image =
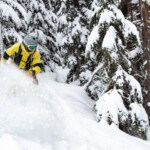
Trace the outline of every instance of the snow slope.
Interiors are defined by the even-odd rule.
[[[95,114],[92,110],[94,102],[89,99],[84,91],[83,87],[78,87],[74,85],[69,85],[62,83],[58,82],[60,76],[59,72],[51,74],[43,73],[38,76],[40,84],[36,85],[33,84],[31,78],[26,76],[23,72],[19,70],[14,66],[8,63],[6,64],[1,63],[0,66],[0,150],[150,150],[150,142],[139,139],[128,135],[122,132],[114,125],[109,126],[105,122],[97,123],[95,118]],[[63,77],[61,76],[61,82]]]

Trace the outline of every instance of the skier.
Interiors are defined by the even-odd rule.
[[[37,45],[38,45],[37,41],[35,37],[30,35],[27,35],[20,44],[19,42],[15,44],[6,50],[3,56],[3,59],[4,61],[9,59],[10,57],[16,65],[21,69],[25,70],[29,76],[34,77],[32,78],[36,79],[36,75],[41,72],[41,67],[42,69],[40,55],[38,51],[37,50]]]

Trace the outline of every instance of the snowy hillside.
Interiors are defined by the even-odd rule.
[[[31,79],[22,72],[15,67],[10,64],[2,64],[1,62],[0,67],[0,114],[0,149],[3,150],[73,150],[150,150],[150,143],[134,137],[132,137],[122,132],[114,125],[108,126],[105,122],[97,123],[95,118],[95,114],[92,110],[94,103],[87,96],[82,87],[78,87],[74,85],[69,85],[62,83],[58,82],[59,78],[59,72],[51,74],[42,73],[38,76],[40,84],[38,86],[33,84]]]

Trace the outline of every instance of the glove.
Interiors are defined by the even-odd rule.
[[[26,72],[27,76],[32,77],[32,73],[33,72],[30,71]]]
[[[35,76],[35,71],[34,70],[30,70],[26,72],[27,76],[31,77],[35,77],[36,75]]]

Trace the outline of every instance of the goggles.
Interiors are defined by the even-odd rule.
[[[30,48],[28,49],[32,51],[36,49],[37,47],[37,45],[27,45],[28,48]]]

